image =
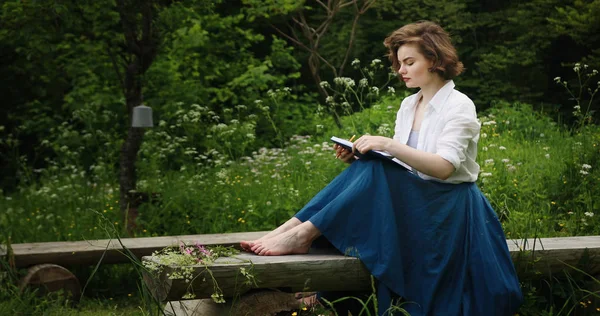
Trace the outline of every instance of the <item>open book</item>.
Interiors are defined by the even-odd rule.
[[[410,171],[412,168],[405,163],[394,157],[390,154],[384,151],[379,151],[371,150],[365,154],[363,154],[357,151],[353,154],[360,159],[382,159],[393,162],[406,169]],[[353,146],[353,142],[335,136],[331,136],[331,140],[335,143],[350,151],[352,151]]]

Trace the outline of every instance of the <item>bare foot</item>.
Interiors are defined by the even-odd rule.
[[[307,221],[283,233],[268,239],[256,242],[252,248],[252,251],[259,255],[264,255],[273,256],[291,254],[300,254],[307,253],[313,240],[320,236],[320,231],[309,221]]]
[[[297,217],[293,217],[274,230],[270,232],[266,235],[256,240],[252,241],[241,241],[240,244],[242,249],[249,252],[252,252],[252,248],[257,242],[261,242],[271,238],[287,231],[301,224],[302,223]]]

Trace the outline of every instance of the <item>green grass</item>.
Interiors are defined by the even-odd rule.
[[[166,158],[155,157],[148,148],[142,151],[138,167],[139,173],[138,190],[160,194],[156,202],[141,205],[135,236],[154,236],[266,230],[276,227],[295,213],[346,166],[334,158],[328,138],[332,135],[342,137],[367,133],[392,136],[394,118],[401,100],[389,97],[371,109],[344,118],[345,129],[337,129],[327,120],[316,126],[314,135],[292,137],[283,148],[261,148],[251,155],[233,161],[225,154],[216,152],[181,156],[177,170],[167,170],[163,166],[171,153],[162,151]],[[534,111],[528,105],[499,103],[486,113],[479,113],[482,124],[478,161],[482,168],[478,183],[500,217],[507,236],[513,238],[600,235],[600,170],[600,127],[591,125],[575,129],[567,129],[556,124],[546,114]],[[118,185],[109,165],[99,163],[93,168],[64,164],[33,172],[38,175],[37,180],[9,195],[0,195],[0,229],[6,240],[9,235],[13,243],[107,238],[115,233],[105,227],[108,220],[123,234],[118,208]],[[120,315],[142,313],[140,299],[128,299],[126,293],[137,292],[136,280],[129,280],[126,290],[114,294],[119,303],[114,303],[105,297],[112,288],[122,286],[121,280],[136,275],[131,268],[102,266],[90,284],[89,297],[76,309],[4,292],[0,304],[0,315],[5,310],[26,314],[33,305],[50,315]],[[523,284],[528,301],[521,315],[538,315],[543,311],[556,313],[564,303],[577,304],[581,291],[569,284],[554,281],[541,284],[526,280]],[[77,273],[81,280],[86,280],[92,270],[84,267]],[[152,133],[172,133],[172,127],[158,127]],[[150,134],[147,146],[161,146]],[[571,277],[581,284],[586,281],[580,277]]]

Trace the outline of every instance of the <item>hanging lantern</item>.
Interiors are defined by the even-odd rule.
[[[152,109],[149,107],[144,105],[140,105],[133,108],[132,127],[141,127],[139,128],[148,127],[153,127]]]

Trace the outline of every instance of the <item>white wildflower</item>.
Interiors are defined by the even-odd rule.
[[[492,120],[493,121],[487,121],[482,124],[484,125],[496,125],[496,122]]]
[[[508,163],[510,160],[506,158],[501,160],[503,161],[501,162],[505,163]]]
[[[594,215],[594,213],[592,212],[585,212],[584,215],[589,217],[593,217]]]
[[[360,65],[360,60],[357,58],[355,58],[351,63],[352,66],[356,66]]]
[[[580,170],[580,173],[583,175],[588,175],[589,173],[588,172],[584,170]]]
[[[545,158],[549,159],[550,158],[550,154],[545,154]]]
[[[350,88],[355,86],[355,82],[353,79],[346,77],[337,77],[333,79],[335,84],[343,86],[347,88]]]
[[[584,169],[590,169],[593,167],[591,165],[587,164],[583,164],[582,167]]]
[[[395,89],[393,87],[389,86],[388,87],[388,93],[393,94],[395,94]]]
[[[482,138],[487,138],[488,134],[487,136],[487,133],[484,133],[482,134],[481,135]]]
[[[486,172],[484,172],[482,173],[481,174],[482,177],[487,177],[492,176],[492,173]]]
[[[376,65],[381,63],[381,60],[379,59],[374,59],[371,61],[371,65],[372,67],[376,66]]]
[[[506,150],[506,147],[503,146],[499,146],[499,150]]]
[[[368,79],[364,78],[362,78],[359,82],[359,87],[367,87],[368,85]]]
[[[494,164],[494,159],[489,159],[485,160],[485,165],[489,165]]]
[[[330,86],[328,82],[326,81],[321,81],[320,84],[321,87],[324,88],[329,88]]]

